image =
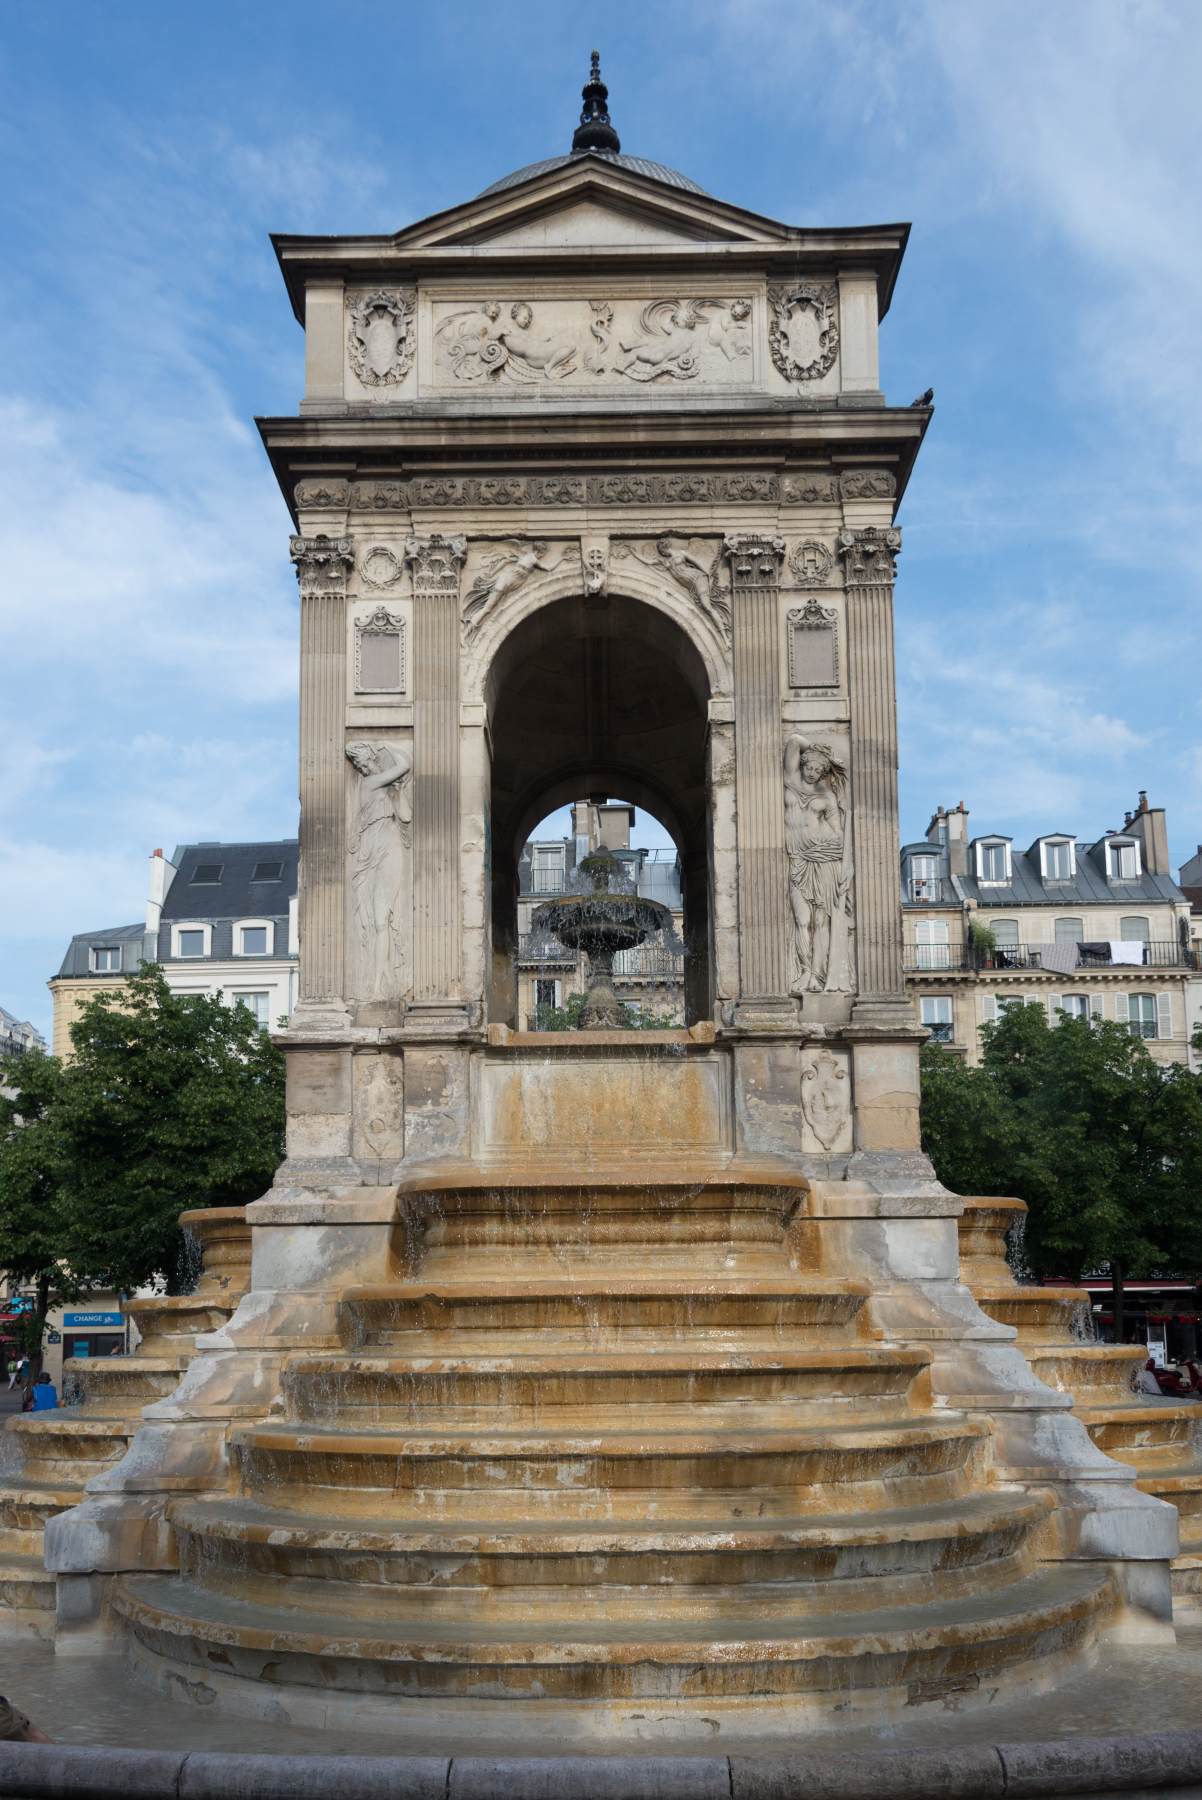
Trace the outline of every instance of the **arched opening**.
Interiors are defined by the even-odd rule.
[[[518,1024],[518,865],[523,846],[538,822],[557,807],[618,796],[660,819],[678,849],[683,916],[685,1016],[691,1022],[712,1012],[706,750],[709,685],[701,655],[681,628],[652,606],[621,596],[601,598],[574,596],[548,604],[519,623],[496,651],[486,686],[492,753],[490,823],[492,968],[489,1009],[492,1020]]]

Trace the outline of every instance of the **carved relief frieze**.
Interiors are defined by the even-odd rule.
[[[403,562],[387,545],[373,545],[361,555],[359,565],[360,576],[365,586],[378,591],[396,586],[403,574]]]
[[[348,742],[345,753],[360,777],[348,845],[350,860],[350,923],[358,997],[372,1002],[396,998],[399,973],[406,961],[408,933],[402,898],[406,891],[406,861],[412,833],[412,752],[404,743],[363,741]]]
[[[354,690],[358,693],[403,693],[406,683],[406,629],[404,617],[381,605],[372,613],[355,621],[353,667]]]
[[[851,1085],[846,1059],[833,1053],[825,1047],[803,1053],[801,1081],[801,1106],[805,1125],[822,1150],[828,1153],[851,1148]]]
[[[464,600],[462,616],[462,632],[465,643],[470,643],[475,637],[489,612],[501,601],[523,587],[537,571],[550,572],[559,566],[561,556],[550,562],[545,561],[549,547],[546,540],[525,541],[513,540],[500,550],[486,550],[472,573]]]
[[[828,546],[820,541],[811,539],[798,541],[789,553],[788,564],[797,584],[802,587],[825,587],[833,584],[837,575],[834,554]]]
[[[557,298],[539,301],[493,297],[466,307],[436,302],[433,331],[435,379],[450,385],[549,384],[624,386],[665,381],[746,382],[752,351],[749,326],[753,306],[749,298],[690,297],[677,295],[650,300]]]
[[[664,572],[687,594],[703,615],[707,617],[728,644],[731,639],[731,608],[721,585],[722,549],[711,540],[696,538],[680,540],[666,535],[655,540],[653,544],[625,543],[615,547],[614,560],[635,559],[649,568]]]
[[[781,491],[781,500],[787,504],[819,504],[837,501],[840,496],[835,476],[829,474],[799,473],[784,476]]]
[[[843,499],[894,498],[897,490],[896,477],[888,470],[855,470],[842,472],[839,479],[840,492]]]
[[[880,528],[873,526],[858,531],[848,530],[839,533],[838,550],[844,562],[846,583],[858,585],[891,583],[894,579],[896,558],[901,549],[902,537],[900,529],[895,527]]]
[[[347,507],[350,493],[350,482],[340,479],[329,480],[307,479],[298,482],[294,490],[294,502],[298,509],[328,508],[339,509]]]
[[[835,364],[839,342],[836,286],[804,283],[769,287],[769,345],[774,365],[785,379],[792,382],[811,381],[825,376]]]
[[[837,757],[829,744],[789,736],[783,752],[784,776],[785,836],[791,923],[790,992],[795,995],[852,991],[850,943],[853,869],[846,762]]]
[[[352,539],[345,537],[330,538],[323,533],[313,537],[293,536],[290,540],[290,555],[296,571],[301,593],[345,591],[346,578],[354,565]]]
[[[787,615],[788,643],[788,677],[790,686],[797,689],[820,690],[837,687],[839,682],[839,636],[836,609],[824,607],[812,596],[805,608],[792,608]]]
[[[691,473],[476,477],[416,477],[403,481],[353,483],[349,503],[352,511],[403,511],[412,506],[449,508],[491,506],[504,507],[545,506],[773,503],[798,500],[799,494],[783,492],[777,475],[756,471],[735,473]],[[837,499],[834,477],[824,477],[830,488],[805,498]]]
[[[403,381],[413,364],[416,337],[414,323],[415,292],[411,289],[381,288],[348,297],[348,346],[352,370],[364,385],[374,387],[393,386]]]

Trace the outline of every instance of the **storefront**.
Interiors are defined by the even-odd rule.
[[[126,1348],[126,1320],[120,1311],[68,1311],[62,1314],[62,1357],[64,1365],[77,1358],[99,1357],[124,1353]]]

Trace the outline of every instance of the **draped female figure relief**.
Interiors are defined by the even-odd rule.
[[[361,777],[349,843],[351,859],[351,916],[361,999],[384,1000],[399,997],[406,948],[402,902],[404,890],[404,858],[411,839],[412,811],[411,788],[412,754],[404,744],[357,740],[347,745],[345,753]]]
[[[810,744],[795,734],[787,740],[784,751],[785,844],[788,861],[792,938],[790,991],[798,996],[807,992],[846,992],[850,990],[848,944],[849,902],[852,874],[846,804],[847,771],[825,744]]]

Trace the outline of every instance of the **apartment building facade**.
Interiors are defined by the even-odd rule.
[[[56,976],[48,983],[53,999],[53,1049],[56,1056],[71,1057],[70,1026],[83,1004],[102,988],[117,987],[146,962],[159,962],[174,993],[222,994],[228,1003],[246,1005],[264,1029],[275,1029],[293,1010],[298,990],[297,883],[299,849],[297,839],[247,843],[196,842],[177,846],[168,860],[158,848],[150,856],[145,919],[129,925],[75,934]]]
[[[1199,951],[1191,933],[1190,903],[1170,872],[1165,814],[1141,792],[1136,809],[1124,816],[1123,827],[1089,842],[1063,830],[1042,833],[1025,849],[1003,834],[970,835],[967,808],[937,809],[923,839],[902,848],[903,968],[918,1020],[934,1037],[975,1064],[980,1060],[980,1029],[1015,1003],[1041,1003],[1053,1022],[1059,1013],[1123,1023],[1160,1062],[1188,1062],[1199,987]]]

